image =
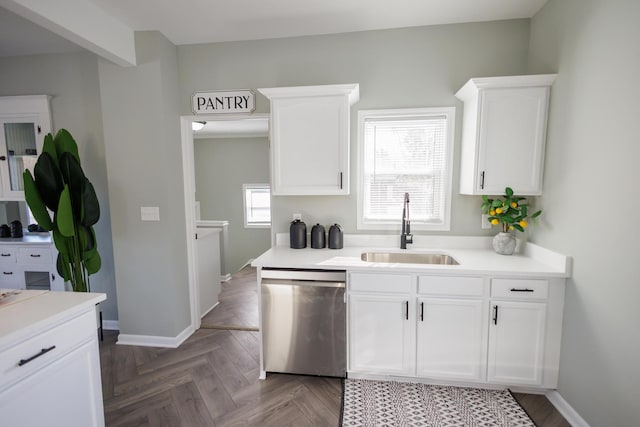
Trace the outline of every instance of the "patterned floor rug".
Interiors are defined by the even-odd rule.
[[[434,386],[424,384],[345,379],[342,426],[392,426],[401,427],[426,426],[449,427],[476,426],[533,427],[536,426],[508,390],[492,390],[443,386]]]

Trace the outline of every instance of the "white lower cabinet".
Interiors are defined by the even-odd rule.
[[[436,298],[418,298],[417,347],[416,376],[422,377],[476,381],[481,381],[483,372],[483,300],[448,299]]]
[[[506,386],[517,385],[551,389],[557,386],[565,279],[510,279],[506,278],[354,273],[349,273],[348,294],[348,334],[349,352],[348,375],[366,377],[395,376],[424,378],[440,382],[500,384]]]
[[[0,245],[0,288],[11,289],[21,289],[44,290],[64,291],[64,281],[58,275],[56,265],[57,251],[52,243],[40,244],[30,244],[19,243]]]
[[[38,426],[42,425],[104,427],[104,417],[98,341],[97,337],[95,305],[105,299],[103,294],[33,291],[26,290],[22,301],[11,304],[0,310],[0,321],[9,326],[0,332],[0,424],[4,426]]]
[[[388,295],[351,295],[349,304],[350,366],[352,370],[366,372],[382,373],[394,375],[412,375],[413,367],[413,351],[412,326],[413,318],[409,322],[408,315],[410,310],[408,296]]]
[[[488,368],[488,381],[498,383],[538,385],[542,382],[545,328],[546,304],[540,303],[501,301],[492,301],[493,317],[491,323]]]

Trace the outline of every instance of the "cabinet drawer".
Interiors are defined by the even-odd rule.
[[[354,273],[349,275],[349,291],[361,291],[387,293],[410,293],[415,282],[415,276],[409,275],[381,274]]]
[[[541,279],[492,279],[491,286],[491,296],[499,298],[522,299],[546,299],[548,296],[548,281]]]
[[[22,276],[22,270],[10,265],[0,265],[0,288],[19,289],[24,289],[24,279]]]
[[[418,293],[432,295],[455,296],[483,296],[484,292],[483,287],[483,279],[478,277],[460,277],[438,276],[420,276],[418,284]]]
[[[16,263],[16,248],[12,247],[0,247],[0,264],[6,264],[10,263],[12,264]]]
[[[18,255],[18,262],[22,264],[45,264],[49,265],[53,263],[52,252],[50,248],[36,248],[20,248]]]
[[[94,311],[89,311],[65,323],[18,344],[6,350],[0,354],[0,391],[12,384],[44,367],[63,356],[80,344],[94,336],[97,340],[96,329],[96,316]]]

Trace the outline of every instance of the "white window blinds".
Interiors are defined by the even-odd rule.
[[[453,109],[443,109],[436,111],[430,109],[418,114],[414,111],[410,114],[402,115],[403,110],[394,110],[393,114],[369,112],[361,117],[361,161],[360,224],[367,228],[374,228],[379,225],[400,223],[404,193],[410,193],[411,221],[413,227],[421,225],[423,229],[441,229],[448,226],[448,205],[450,198],[450,137],[449,124]]]

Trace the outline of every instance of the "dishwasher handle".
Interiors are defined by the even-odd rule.
[[[298,280],[289,280],[267,279],[263,279],[261,283],[262,286],[290,286],[311,287],[334,288],[345,288],[346,285],[345,282],[330,282],[326,281]]]

